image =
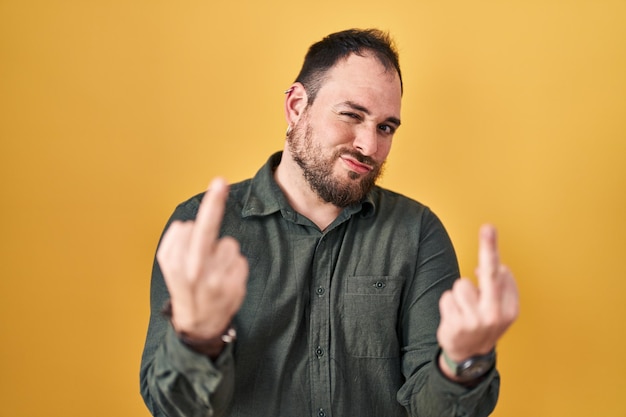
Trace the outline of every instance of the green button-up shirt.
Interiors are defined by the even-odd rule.
[[[459,275],[454,249],[440,220],[423,204],[376,186],[361,203],[344,209],[329,227],[322,231],[312,222],[292,209],[272,176],[282,154],[277,152],[261,169],[255,177],[231,186],[221,233],[235,237],[248,261],[250,269],[246,298],[233,323],[238,333],[237,341],[226,349],[216,361],[190,350],[179,341],[161,310],[169,297],[159,266],[155,260],[151,286],[151,316],[141,367],[141,392],[153,416],[185,417],[206,416],[375,417],[412,416],[487,416],[495,407],[499,386],[498,371],[492,370],[480,384],[470,389],[449,381],[438,368],[436,331],[439,321],[438,299]],[[195,218],[202,197],[201,193],[178,206],[170,220],[191,220]]]

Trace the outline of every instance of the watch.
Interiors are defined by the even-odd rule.
[[[486,354],[474,356],[460,362],[456,362],[449,358],[443,349],[442,354],[445,362],[457,378],[464,383],[475,381],[489,372],[495,365],[496,353],[495,355],[495,348]]]

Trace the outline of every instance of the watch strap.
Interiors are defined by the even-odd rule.
[[[495,348],[486,354],[473,356],[460,362],[456,362],[449,357],[443,349],[441,349],[441,354],[446,364],[457,378],[459,378],[461,383],[470,383],[481,380],[483,376],[493,369],[495,365]]]

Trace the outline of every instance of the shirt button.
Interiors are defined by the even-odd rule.
[[[319,409],[318,416],[319,417],[325,417],[326,415],[323,409]]]
[[[386,286],[384,282],[380,281],[377,281],[374,285],[375,288],[380,289],[384,288]]]
[[[316,289],[316,293],[320,296],[324,294],[325,293],[325,289],[323,287],[319,287]]]
[[[322,357],[324,355],[324,351],[322,347],[318,346],[315,351],[316,356],[318,357]]]

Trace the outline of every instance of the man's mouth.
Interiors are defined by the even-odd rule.
[[[371,171],[374,168],[370,165],[366,164],[359,161],[355,158],[349,155],[343,154],[345,155],[340,156],[341,159],[347,167],[351,170],[360,174],[365,174]]]

